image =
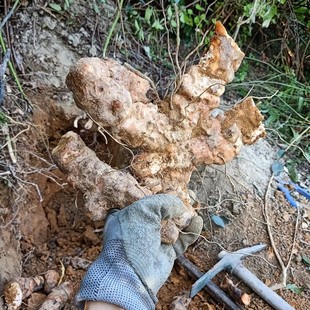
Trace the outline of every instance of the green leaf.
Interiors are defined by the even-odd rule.
[[[301,112],[304,105],[304,99],[301,95],[301,98],[300,96],[298,100],[297,111],[300,112]],[[306,102],[305,104],[307,104]]]
[[[139,23],[137,19],[136,18],[134,22],[135,26],[137,32],[140,31],[140,27]]]
[[[99,14],[100,12],[98,5],[95,3],[94,4],[94,10],[96,14]]]
[[[152,15],[153,15],[153,11],[151,7],[148,7],[145,12],[145,17],[144,17],[147,22],[149,23]]]
[[[297,169],[297,165],[296,161],[290,159],[286,162],[286,166],[288,170],[288,173],[292,181],[295,182],[295,183],[299,181]]]
[[[270,24],[271,20],[272,19],[265,19],[262,24],[263,29],[264,28],[268,28]]]
[[[144,32],[142,28],[137,32],[138,34],[138,38],[143,41],[145,37],[144,36]]]
[[[64,6],[64,10],[68,10],[71,4],[71,1],[69,0],[65,0]]]
[[[277,159],[279,159],[283,157],[285,153],[285,150],[281,149],[277,151]]]
[[[54,10],[58,12],[61,12],[62,11],[62,7],[58,4],[54,3],[50,3],[49,6]]]
[[[216,215],[211,215],[211,219],[216,225],[221,227],[223,228],[225,227],[225,223],[223,219],[220,216]]]
[[[270,22],[273,21],[277,14],[277,7],[274,5],[270,5],[267,11],[262,17],[263,20],[262,27],[266,27],[265,28],[269,27]]]
[[[204,9],[200,4],[196,4],[195,8],[199,11],[204,11]]]
[[[173,15],[171,6],[169,6],[167,10],[167,13],[168,19],[171,19],[172,15]]]
[[[2,112],[0,110],[0,124],[5,124],[7,121],[6,115]]]
[[[194,21],[195,25],[198,25],[200,23],[200,19],[199,16],[195,16]]]
[[[185,13],[184,12],[180,12],[180,21],[181,23],[185,23]]]
[[[304,263],[310,266],[310,257],[309,259],[306,255],[302,255],[302,259]]]
[[[282,171],[283,173],[284,166],[283,164],[279,162],[275,162],[274,164],[273,162],[271,169],[272,167],[272,172],[273,172],[275,176],[279,176],[281,173]]]
[[[172,18],[171,22],[170,22],[172,27],[175,28],[177,27],[177,24],[175,20],[173,19]]]
[[[153,24],[152,23],[152,28],[156,29],[157,30],[163,30],[164,28],[160,23],[160,21],[159,20],[155,20]]]
[[[146,54],[150,60],[152,59],[151,55],[151,51],[149,46],[144,45],[143,48]]]
[[[290,290],[295,293],[298,294],[300,294],[304,289],[303,287],[299,288],[296,284],[287,284],[286,287],[286,289]]]

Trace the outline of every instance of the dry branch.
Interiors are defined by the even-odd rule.
[[[198,164],[223,164],[233,159],[239,152],[242,144],[251,144],[266,134],[262,122],[263,118],[250,96],[230,110],[216,115],[214,109],[219,107],[220,97],[224,92],[226,84],[232,81],[235,72],[239,67],[244,55],[226,31],[221,23],[217,22],[214,36],[210,48],[197,65],[191,67],[187,73],[182,77],[180,86],[177,92],[164,100],[153,100],[153,89],[146,79],[111,59],[87,58],[81,59],[71,68],[66,81],[68,86],[73,93],[77,106],[85,111],[96,124],[122,145],[135,150],[135,155],[131,164],[131,174],[119,171],[100,161],[92,151],[88,149],[79,137],[70,131],[61,140],[53,153],[57,165],[69,175],[69,179],[85,194],[86,207],[94,220],[104,218],[108,209],[112,207],[123,207],[146,195],[162,192],[175,194],[181,198],[189,208],[189,212],[193,214],[187,189],[192,172]]]

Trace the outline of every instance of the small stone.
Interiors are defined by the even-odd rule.
[[[306,222],[302,222],[301,226],[303,230],[304,229],[307,229],[308,228],[308,224]]]
[[[177,241],[179,234],[179,230],[175,224],[174,222],[166,220],[162,220],[161,225],[161,242],[164,244],[173,244]]]
[[[301,262],[302,260],[302,256],[299,254],[295,256],[297,257],[295,258],[296,262]]]
[[[93,57],[97,56],[97,50],[95,45],[92,45],[90,49],[89,50],[89,55]]]
[[[83,235],[84,235],[84,240],[87,245],[97,245],[101,242],[99,238],[94,232],[92,227],[87,225],[86,230]]]
[[[243,239],[242,242],[242,243],[244,246],[248,246],[249,244],[248,240],[247,239]]]
[[[66,275],[68,276],[72,276],[75,272],[72,266],[70,264],[66,269]]]
[[[191,298],[189,298],[188,293],[187,294],[186,292],[179,296],[176,296],[174,297],[172,302],[170,306],[170,309],[177,310],[187,310],[191,301]]]
[[[70,34],[68,37],[69,42],[75,47],[78,47],[76,46],[80,45],[81,38],[82,34],[76,33],[78,34]]]
[[[269,287],[271,284],[271,280],[270,279],[266,279],[265,281],[265,285]]]
[[[233,212],[234,215],[239,215],[241,212],[241,205],[238,203],[234,203],[232,212]]]
[[[43,19],[43,27],[46,27],[51,30],[54,30],[57,24],[57,20],[55,20],[48,16],[45,16]]]
[[[287,222],[289,221],[291,216],[290,215],[289,213],[285,213],[283,216],[284,221]]]

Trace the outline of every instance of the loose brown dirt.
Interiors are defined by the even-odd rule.
[[[101,40],[109,26],[115,7],[106,3],[100,16],[96,15],[92,7],[84,1],[74,1],[70,13],[58,14],[50,9],[43,1],[24,1],[10,23],[12,47],[21,66],[19,73],[28,96],[33,106],[32,112],[16,105],[13,80],[8,80],[7,94],[4,105],[5,112],[16,122],[22,122],[22,126],[10,121],[11,138],[24,130],[13,142],[17,164],[12,164],[7,148],[3,148],[1,158],[1,169],[12,173],[1,177],[0,190],[0,268],[1,272],[0,291],[9,280],[19,275],[26,276],[44,275],[48,270],[55,270],[67,281],[72,283],[76,292],[88,266],[100,253],[103,223],[90,221],[84,211],[82,194],[67,182],[66,178],[53,163],[50,154],[62,135],[69,130],[74,130],[80,134],[89,147],[96,151],[99,158],[107,158],[108,151],[104,145],[104,140],[97,132],[85,130],[81,124],[78,129],[73,128],[73,120],[82,113],[75,105],[64,83],[70,65],[83,56],[93,56],[100,55]],[[265,194],[271,174],[270,168],[276,157],[276,150],[265,141],[260,140],[255,146],[244,148],[238,158],[225,166],[200,167],[193,176],[190,186],[197,196],[205,222],[202,236],[185,254],[202,272],[208,271],[217,261],[217,254],[223,249],[230,251],[265,242],[269,248],[245,260],[245,265],[267,285],[271,286],[281,281],[281,270],[268,236],[264,214]],[[299,211],[291,207],[273,182],[268,190],[267,207],[275,245],[286,265],[292,252],[287,282],[303,289],[299,295],[285,288],[276,291],[296,309],[310,309],[310,279],[309,266],[303,261],[303,256],[310,258],[310,204],[300,194],[295,196],[300,206]],[[173,298],[189,290],[193,281],[182,267],[175,266],[171,275],[158,294],[159,300],[156,309],[170,309]],[[204,292],[200,292],[190,303],[189,309],[225,309]],[[252,302],[246,309],[272,309],[249,289],[232,276],[239,287],[252,296]],[[25,301],[20,309],[36,309],[46,294],[42,291]],[[223,216],[228,220],[224,228],[217,227],[210,219],[211,214]],[[114,40],[110,55],[120,60],[124,59]],[[75,309],[74,302],[70,299],[63,309]],[[218,285],[225,273],[221,273],[214,280]],[[145,64],[145,57],[136,66],[141,69]],[[0,308],[6,309],[1,297]]]

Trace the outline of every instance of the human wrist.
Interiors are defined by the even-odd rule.
[[[85,303],[84,310],[124,310],[124,309],[116,305],[110,303],[104,302],[98,301],[100,302],[94,301],[86,301]]]
[[[92,264],[83,280],[79,291],[76,297],[77,307],[80,310],[85,309],[84,305],[86,301],[93,301],[109,303],[118,306],[127,310],[151,310],[155,309],[156,296],[151,296],[151,292],[147,290],[131,266],[125,254],[121,240],[111,240],[105,243],[104,250],[93,264]]]

